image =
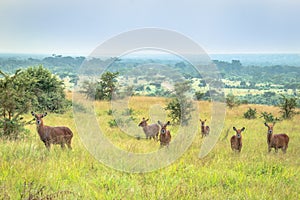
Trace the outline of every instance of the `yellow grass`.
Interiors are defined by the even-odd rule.
[[[277,123],[275,127],[275,133],[286,132],[290,138],[289,147],[286,154],[272,152],[267,154],[266,128],[263,124],[263,119],[259,118],[252,120],[243,119],[243,114],[249,107],[256,108],[259,113],[263,111],[270,112],[278,116],[278,108],[270,106],[252,105],[242,105],[231,110],[226,109],[226,117],[221,135],[214,149],[204,159],[199,159],[198,155],[203,141],[199,130],[192,144],[182,157],[169,166],[150,173],[126,173],[109,168],[97,160],[87,151],[78,134],[71,110],[62,115],[49,113],[44,119],[45,125],[65,125],[71,128],[75,134],[72,143],[73,151],[61,150],[59,146],[53,147],[49,153],[39,138],[34,125],[27,126],[31,133],[20,141],[0,140],[0,198],[20,199],[24,186],[24,182],[32,182],[32,194],[44,185],[44,195],[57,194],[57,199],[300,199],[300,194],[300,158],[300,135],[300,115],[296,115],[292,120],[288,120]],[[159,142],[142,139],[138,140],[124,133],[116,127],[109,127],[108,123],[113,117],[106,114],[111,107],[110,103],[100,101],[95,103],[95,111],[98,122],[104,133],[115,145],[124,150],[136,153],[156,152],[159,148]],[[151,123],[155,123],[151,118],[153,110],[166,106],[167,99],[152,97],[132,97],[129,102],[129,107],[134,110],[134,121],[137,125],[142,117],[150,117]],[[247,128],[243,133],[243,147],[240,154],[233,153],[230,148],[229,138],[234,134],[232,126]],[[199,101],[199,118],[207,119],[207,125],[211,124],[211,103]],[[171,135],[175,137],[178,127],[170,125]],[[33,118],[28,114],[27,118]]]

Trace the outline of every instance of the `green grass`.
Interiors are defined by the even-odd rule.
[[[13,199],[28,198],[29,194],[41,197],[51,196],[55,199],[300,199],[300,146],[300,135],[299,114],[292,120],[276,123],[274,133],[285,132],[290,136],[290,143],[286,154],[273,152],[267,154],[266,129],[261,118],[253,120],[243,119],[243,114],[249,106],[243,105],[227,111],[224,127],[218,142],[212,151],[203,159],[198,158],[202,141],[200,129],[191,146],[182,157],[169,166],[150,173],[128,173],[117,171],[106,166],[94,159],[84,147],[78,135],[71,111],[63,115],[51,114],[44,118],[44,124],[49,125],[67,125],[74,131],[73,151],[61,150],[59,146],[55,146],[48,152],[36,133],[35,124],[27,127],[30,131],[30,135],[21,141],[8,141],[0,140],[0,199]],[[117,128],[109,127],[108,122],[113,118],[106,113],[110,108],[110,104],[106,102],[96,102],[96,111],[99,123],[109,138],[116,145],[125,150],[136,152],[149,152],[156,151],[159,147],[159,143],[154,141],[138,140],[123,133]],[[128,106],[134,110],[137,125],[142,117],[147,117],[147,111],[154,103],[165,104],[166,100],[162,98],[133,97]],[[229,140],[233,134],[232,125],[238,128],[247,127],[243,134],[243,148],[240,154],[231,152]],[[200,112],[200,117],[209,119],[206,125],[210,125],[210,104],[206,102],[199,102]],[[251,105],[251,107],[257,109],[258,113],[262,111],[278,113],[278,108],[265,106]],[[176,127],[170,126],[171,134],[176,137]]]

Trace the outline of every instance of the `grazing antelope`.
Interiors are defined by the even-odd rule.
[[[166,146],[168,147],[171,140],[171,136],[170,131],[165,128],[169,125],[170,125],[170,121],[169,121],[165,124],[161,123],[163,122],[158,121],[158,123],[161,127],[160,136],[160,145],[161,147]]]
[[[244,127],[241,129],[236,129],[234,126],[233,129],[236,133],[236,135],[233,135],[230,140],[231,144],[231,147],[233,151],[236,151],[241,152],[242,146],[242,136],[241,131],[242,133],[245,129],[245,127]]]
[[[71,144],[71,140],[73,136],[73,134],[71,130],[67,127],[61,126],[62,127],[57,127],[45,126],[42,118],[46,116],[47,115],[47,111],[43,114],[35,114],[32,110],[31,114],[35,117],[37,127],[37,131],[40,137],[40,138],[44,143],[47,149],[50,150],[50,145],[53,144],[60,144],[62,149],[63,147],[64,149],[64,144],[67,144],[68,148],[71,149],[72,149]]]
[[[153,138],[154,140],[158,140],[159,130],[159,126],[156,124],[154,124],[148,125],[147,122],[149,119],[142,118],[142,120],[139,124],[138,126],[142,127],[147,139],[149,138],[149,139]]]
[[[287,147],[288,149],[289,138],[285,133],[279,134],[273,134],[273,129],[275,125],[275,121],[272,125],[268,124],[265,121],[264,125],[268,127],[267,138],[268,148],[268,152],[270,152],[272,147],[273,149],[274,147],[276,154],[280,148],[282,149],[283,153],[286,153]]]
[[[205,126],[206,118],[203,122],[200,118],[201,126],[202,139],[204,136],[208,136],[210,131],[210,127],[209,126]]]

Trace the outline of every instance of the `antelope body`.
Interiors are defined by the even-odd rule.
[[[62,149],[66,143],[69,149],[72,149],[71,144],[71,142],[73,135],[72,131],[67,127],[61,126],[62,127],[58,127],[44,126],[42,118],[44,117],[48,114],[47,113],[41,114],[36,114],[33,112],[30,113],[35,117],[37,127],[37,131],[40,137],[40,138],[43,142],[48,150],[50,149],[50,145],[53,144],[60,144]]]
[[[166,129],[167,126],[171,124],[170,123],[169,121],[165,124],[159,121],[158,120],[158,124],[161,126],[160,137],[160,145],[161,147],[166,146],[168,147],[171,140],[171,136],[170,131]]]
[[[244,127],[241,129],[236,129],[234,126],[233,129],[236,133],[236,135],[233,135],[230,140],[231,144],[231,148],[234,152],[235,151],[241,152],[242,146],[242,136],[241,132],[245,130],[245,127]]]
[[[147,123],[149,119],[142,118],[142,120],[139,124],[138,126],[142,127],[147,139],[149,138],[149,139],[153,138],[155,141],[155,139],[158,140],[159,130],[159,126],[157,124],[153,124],[149,125]]]
[[[201,126],[202,139],[204,136],[208,136],[210,131],[210,127],[209,126],[205,126],[206,118],[203,122],[200,118]]]
[[[275,123],[272,124],[274,125],[270,125],[266,123],[265,122],[265,126],[269,127],[268,128],[267,136],[268,152],[270,152],[272,147],[273,149],[274,147],[276,154],[280,148],[282,149],[283,153],[286,153],[287,147],[288,149],[289,138],[285,133],[279,134],[273,134],[273,128],[275,125]]]

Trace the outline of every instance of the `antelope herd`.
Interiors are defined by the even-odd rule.
[[[41,140],[45,145],[48,150],[50,150],[50,144],[59,144],[63,148],[67,145],[69,149],[72,149],[71,142],[73,135],[72,131],[68,127],[62,126],[57,127],[47,126],[43,124],[43,118],[47,115],[47,111],[43,114],[37,114],[31,111],[31,113],[35,118],[37,129],[38,134]],[[170,120],[166,123],[159,121],[157,123],[149,125],[148,124],[149,119],[142,118],[142,121],[137,125],[142,127],[147,140],[152,138],[157,141],[159,136],[160,147],[168,147],[171,140],[171,134],[169,130],[167,130],[167,126],[170,125]],[[268,151],[269,153],[273,147],[276,153],[278,152],[278,149],[282,149],[282,153],[286,153],[288,147],[289,139],[288,135],[284,133],[278,134],[273,134],[275,123],[270,124],[264,123],[267,128],[267,137]],[[232,129],[237,133],[230,138],[231,149],[234,151],[241,152],[242,146],[242,133],[245,129],[245,127],[238,129],[235,127]],[[202,137],[209,136],[210,128],[209,126],[205,126],[206,119],[204,120],[200,119],[201,125],[201,133]]]

